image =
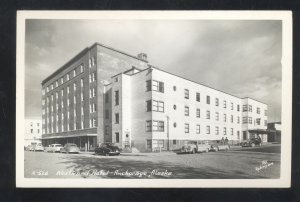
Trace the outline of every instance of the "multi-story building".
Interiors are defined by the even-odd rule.
[[[152,151],[157,148],[168,150],[178,148],[187,141],[192,140],[198,141],[203,140],[208,141],[226,138],[232,143],[239,142],[252,136],[265,134],[267,126],[267,105],[250,98],[240,98],[204,85],[161,70],[148,64],[146,54],[140,54],[136,57],[100,44],[94,44],[93,46],[84,50],[66,64],[43,81],[43,143],[57,142],[61,143],[72,142],[89,149],[90,145],[94,146],[100,142],[112,142],[117,143],[122,147],[134,147],[141,151]]]
[[[25,121],[25,133],[24,142],[24,146],[27,146],[33,143],[41,143],[42,131],[42,119],[40,118],[34,118],[36,117],[32,118],[26,118]]]
[[[189,140],[197,141],[206,140],[204,141],[218,140],[227,138],[230,142],[235,143],[253,136],[264,133],[267,127],[267,105],[250,98],[240,98],[181,77],[161,70],[149,65],[147,69],[142,70],[135,68],[116,75],[112,77],[112,83],[106,86],[105,90],[106,94],[105,99],[105,116],[106,120],[105,125],[104,141],[119,143],[122,147],[133,146],[143,151],[153,150],[159,148],[168,150],[177,148]],[[266,137],[263,134],[263,141]]]
[[[90,149],[90,147],[95,147],[98,142],[103,140],[103,111],[104,107],[103,102],[103,93],[105,84],[107,84],[112,76],[118,73],[129,69],[133,66],[143,68],[147,66],[147,59],[143,53],[136,57],[103,45],[97,43],[85,49],[56,71],[42,81],[42,108],[43,130],[43,144],[48,145],[54,143],[59,143],[64,144],[68,142],[76,143],[81,148]]]

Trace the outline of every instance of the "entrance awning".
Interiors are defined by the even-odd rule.
[[[267,134],[268,130],[266,129],[251,129],[247,131],[251,132],[249,133],[263,134]]]
[[[98,135],[96,134],[77,134],[75,135],[66,135],[54,136],[42,137],[41,139],[45,140],[46,139],[53,139],[66,138],[81,137],[95,137]]]

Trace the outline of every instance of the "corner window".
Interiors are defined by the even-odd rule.
[[[159,81],[153,80],[152,83],[152,90],[155,91],[164,93],[164,83]]]

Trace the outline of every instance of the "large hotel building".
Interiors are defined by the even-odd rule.
[[[105,142],[113,142],[124,148],[135,148],[140,151],[152,151],[157,149],[168,150],[176,149],[189,140],[202,141],[218,140],[227,138],[232,144],[237,143],[250,137],[260,135],[266,142],[267,116],[267,105],[263,103],[250,98],[240,98],[204,85],[167,72],[152,66],[148,63],[146,54],[140,53],[137,57],[98,43],[85,49],[48,77],[42,83],[42,109],[43,129],[42,141],[45,146],[54,143],[64,144],[68,142],[76,143],[80,148],[89,150],[95,148],[98,143]]]

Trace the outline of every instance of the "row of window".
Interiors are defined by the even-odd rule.
[[[159,92],[164,93],[164,82],[153,80],[147,80],[146,83],[146,91],[155,91]],[[184,97],[185,99],[189,99],[190,98],[190,94],[189,89],[184,89]],[[252,106],[250,105],[243,105],[243,111],[247,111],[252,112]],[[198,102],[200,102],[200,93],[198,92],[196,92],[195,100]],[[210,104],[211,102],[210,96],[208,94],[206,97],[206,104]],[[219,98],[215,98],[215,106],[219,106]],[[223,100],[223,108],[227,108],[227,101],[225,100]],[[230,109],[233,110],[234,110],[234,104],[232,101],[230,104]],[[240,106],[238,103],[235,110],[240,111]],[[260,108],[257,108],[257,114],[260,114]],[[173,90],[176,91],[176,86],[173,86]],[[266,114],[267,113],[265,109],[265,116]]]

